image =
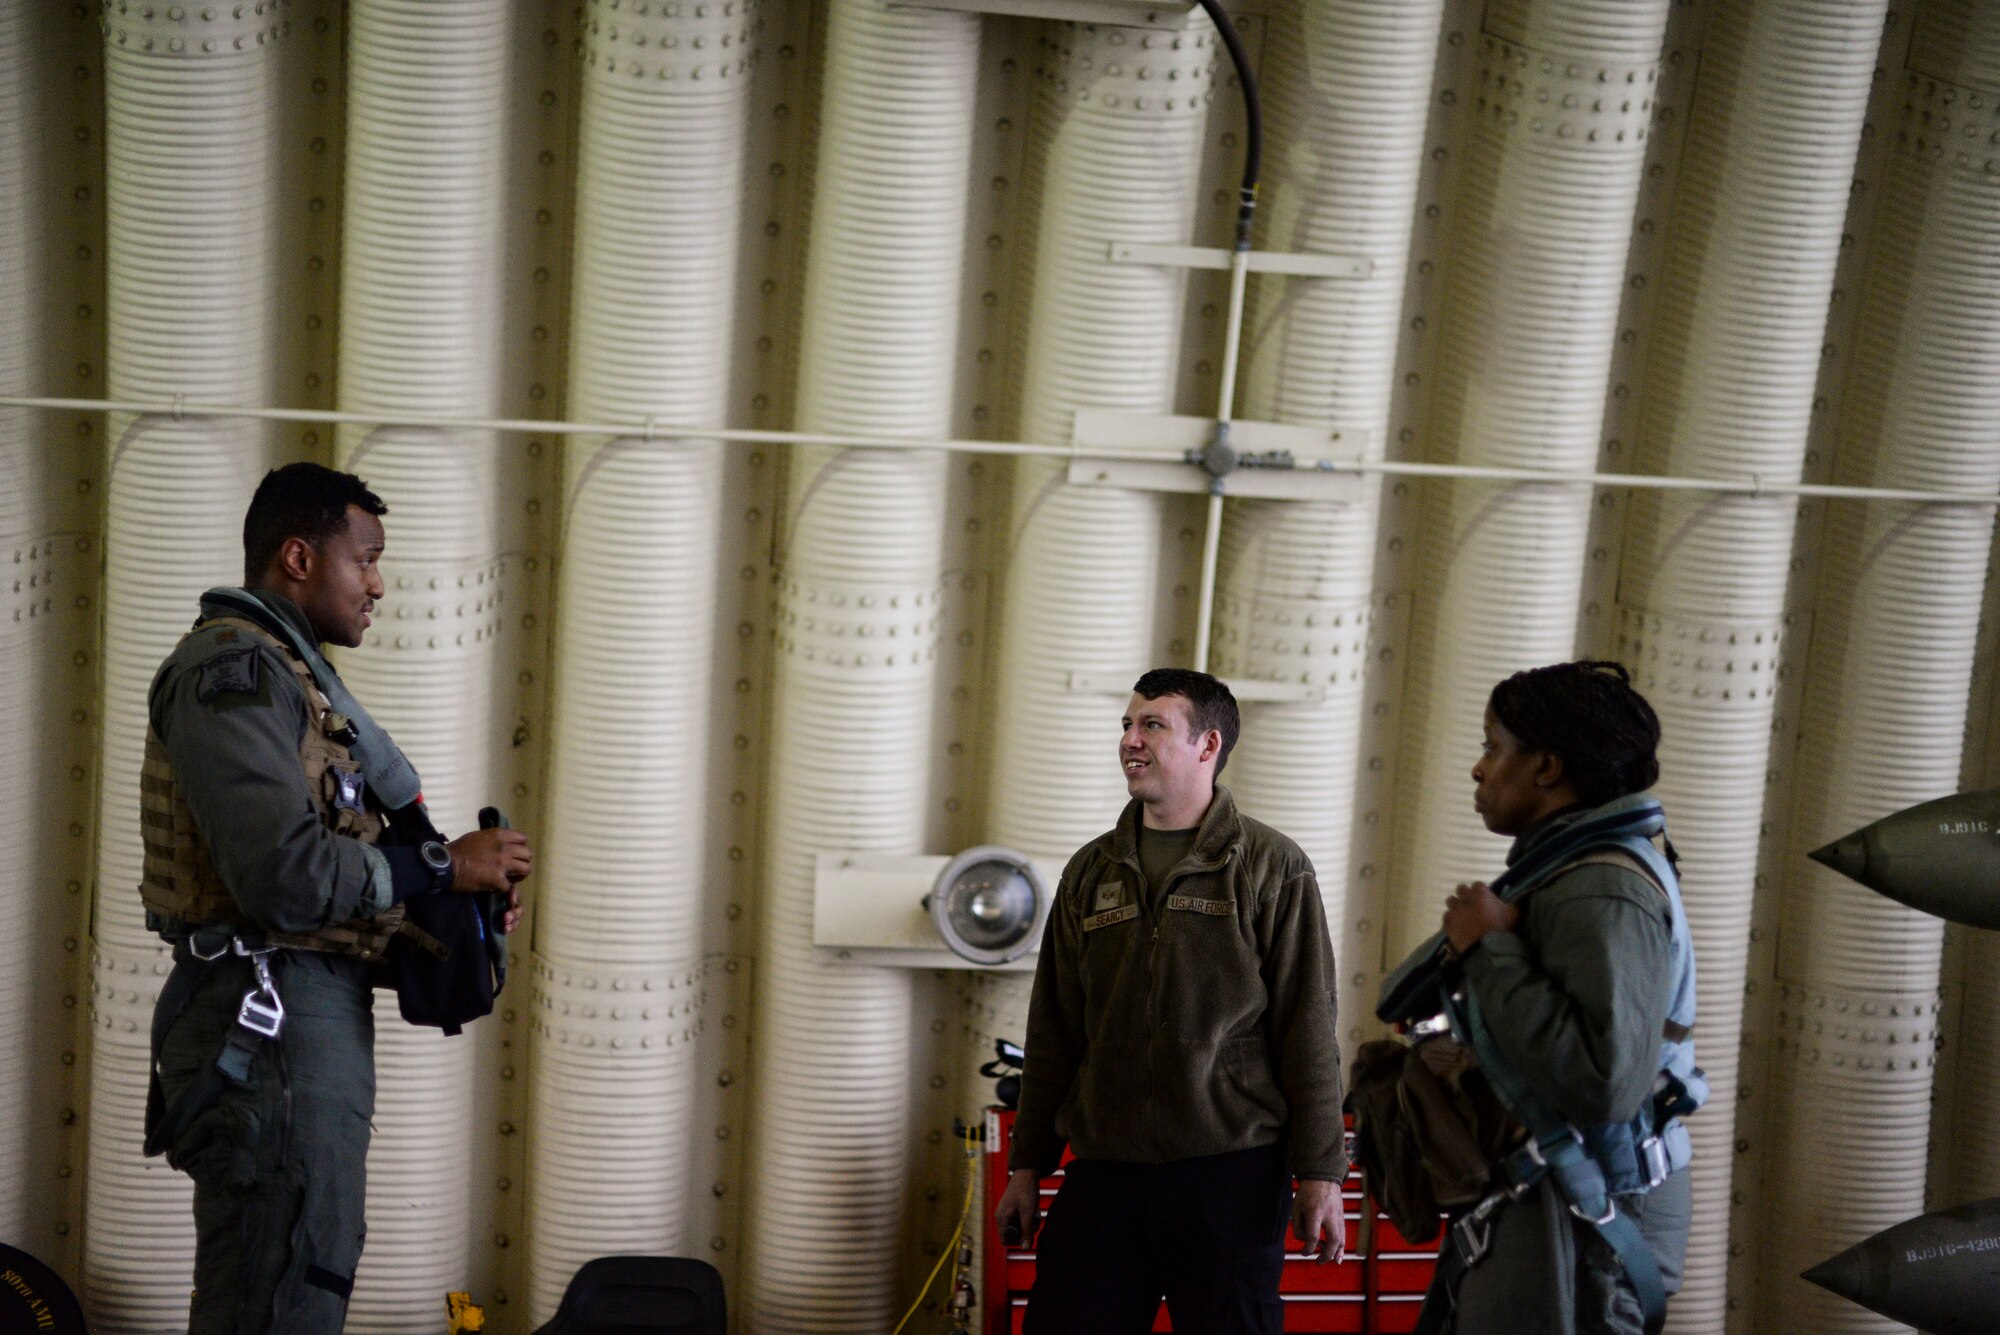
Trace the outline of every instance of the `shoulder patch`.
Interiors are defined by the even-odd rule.
[[[255,693],[258,689],[260,670],[258,650],[253,646],[244,646],[216,654],[200,665],[196,693],[197,701],[205,705],[224,693]]]

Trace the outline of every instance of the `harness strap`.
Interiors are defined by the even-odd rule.
[[[1572,1215],[1595,1230],[1616,1256],[1641,1306],[1646,1335],[1658,1335],[1666,1316],[1666,1296],[1656,1257],[1631,1219],[1618,1212],[1601,1165],[1586,1148],[1582,1135],[1562,1116],[1547,1106],[1507,1063],[1492,1036],[1475,996],[1469,992],[1446,996],[1445,1013],[1455,1035],[1469,1045],[1495,1093],[1529,1132],[1530,1139],[1503,1164],[1503,1174],[1515,1183],[1473,1209],[1479,1223],[1508,1200],[1517,1199],[1544,1176],[1553,1175],[1559,1193]],[[1483,1236],[1475,1254],[1464,1257],[1462,1266],[1454,1267],[1450,1286],[1442,1295],[1441,1311],[1455,1305],[1456,1282],[1484,1251]],[[1456,1225],[1443,1251],[1459,1251],[1461,1229]],[[1427,1296],[1426,1311],[1434,1305]]]
[[[159,1077],[159,1059],[167,1033],[184,1012],[203,979],[201,971],[175,967],[164,986],[153,1018],[143,1154],[150,1158],[167,1152],[203,1114],[215,1105],[228,1089],[247,1086],[253,1063],[266,1041],[276,1042],[284,1015],[262,957],[266,951],[238,951],[252,958],[256,977],[240,1004],[235,1022],[229,1027],[213,1062],[206,1064],[169,1104]],[[210,963],[241,939],[232,935],[224,938],[224,948],[209,955],[191,944],[215,933],[211,927],[176,946],[177,964],[192,960]]]
[[[1667,1295],[1655,1255],[1631,1216],[1619,1213],[1613,1200],[1605,1193],[1602,1172],[1573,1139],[1568,1150],[1549,1153],[1532,1141],[1502,1163],[1502,1174],[1511,1182],[1456,1218],[1445,1233],[1431,1281],[1412,1335],[1439,1335],[1456,1306],[1457,1291],[1466,1273],[1483,1259],[1489,1249],[1494,1215],[1552,1174],[1570,1213],[1591,1227],[1615,1255],[1639,1302],[1646,1335],[1658,1335],[1665,1322]]]

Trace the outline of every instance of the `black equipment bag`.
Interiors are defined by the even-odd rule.
[[[405,936],[394,938],[385,961],[390,984],[396,990],[402,1017],[410,1024],[440,1028],[447,1036],[457,1035],[465,1024],[490,1013],[506,979],[506,938],[503,927],[509,897],[499,892],[465,893],[446,891],[413,895],[404,902],[408,921],[437,940],[445,950],[442,956],[411,944]],[[479,814],[481,828],[507,828],[507,820],[496,808],[486,807]]]
[[[616,1256],[593,1259],[582,1266],[572,1279],[552,1320],[538,1329],[534,1335],[724,1335],[727,1329],[725,1297],[721,1275],[712,1265],[698,1259],[644,1256]]]

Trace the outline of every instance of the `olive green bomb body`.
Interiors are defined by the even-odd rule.
[[[1810,853],[1815,860],[1900,903],[1932,915],[1969,926],[2000,929],[2000,788],[1954,794],[1899,811]]]
[[[1805,1279],[1885,1316],[1937,1335],[1973,1335],[2000,1329],[1995,1295],[2000,1293],[2000,1198],[1968,1203],[1904,1221],[1869,1238],[1802,1274]]]

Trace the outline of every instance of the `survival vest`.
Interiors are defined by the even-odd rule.
[[[181,939],[197,928],[214,925],[254,927],[220,877],[178,785],[167,750],[156,731],[149,726],[141,775],[141,796],[144,868],[140,891],[151,927],[169,940]],[[367,843],[378,842],[386,825],[381,813],[367,809],[360,766],[350,752],[352,722],[333,709],[305,664],[282,641],[248,619],[226,616],[203,619],[194,629],[226,625],[279,652],[292,669],[303,694],[306,724],[298,755],[315,809],[330,832]],[[358,918],[302,934],[261,932],[271,946],[380,959],[397,933],[418,934],[405,923],[405,908],[400,903],[371,918]]]

